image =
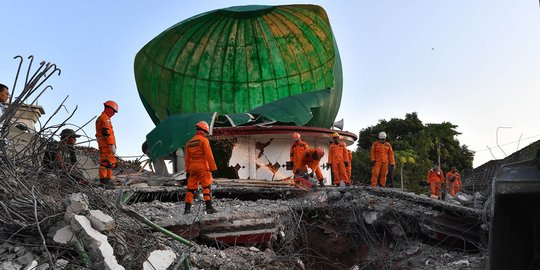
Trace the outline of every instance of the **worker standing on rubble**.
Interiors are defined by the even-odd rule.
[[[387,134],[384,131],[379,133],[378,138],[379,140],[374,142],[371,147],[370,156],[372,169],[371,186],[375,187],[379,181],[380,176],[380,185],[385,188],[386,184],[387,176],[389,169],[392,170],[395,166],[395,162],[394,155],[391,144],[386,141]]]
[[[217,167],[212,152],[209,141],[206,136],[209,132],[209,127],[208,123],[204,121],[201,121],[196,124],[196,133],[194,137],[187,142],[185,149],[185,156],[186,174],[188,181],[187,186],[187,190],[185,198],[185,207],[184,214],[189,214],[191,211],[191,207],[195,191],[198,189],[200,183],[203,190],[203,197],[206,204],[206,213],[211,214],[218,212],[212,205],[211,195],[212,173],[217,172]]]
[[[324,155],[324,149],[319,147],[315,149],[313,148],[309,148],[305,151],[304,155],[299,164],[299,168],[295,172],[295,176],[301,177],[300,175],[304,175],[308,173],[307,167],[310,168],[317,178],[319,183],[319,187],[324,187],[324,179],[321,171],[319,165],[321,159]]]
[[[302,141],[300,133],[294,132],[292,136],[294,141],[292,147],[291,145],[290,154],[290,160],[292,164],[293,173],[297,171],[300,167],[301,160],[303,159],[304,153],[307,149],[308,148],[308,144],[306,142]]]
[[[442,184],[444,180],[444,174],[440,168],[438,164],[434,164],[432,169],[428,172],[427,178],[427,182],[430,186],[431,198],[438,199],[440,198],[441,194],[441,190]]]
[[[341,181],[343,181],[345,185],[350,186],[350,180],[347,175],[346,168],[349,164],[348,154],[345,142],[339,142],[339,133],[335,132],[331,135],[333,140],[330,144],[330,151],[327,165],[331,167],[333,175],[333,179],[334,185],[339,186]]]
[[[446,174],[446,185],[448,189],[451,196],[454,196],[460,191],[461,187],[460,175],[458,171],[457,170],[456,166],[452,166],[450,171]]]
[[[350,182],[352,175],[352,153],[351,151],[347,149],[348,155],[348,166],[346,166],[347,175]]]
[[[43,159],[43,164],[45,171],[54,173],[57,172],[67,175],[76,180],[81,184],[88,184],[81,171],[76,168],[77,160],[75,148],[74,146],[79,135],[76,134],[72,129],[66,128],[61,131],[60,136],[60,142],[52,141],[47,143],[47,147]]]
[[[107,189],[114,189],[114,185],[112,181],[113,174],[112,169],[117,166],[116,151],[116,142],[113,127],[110,119],[118,112],[118,104],[111,100],[108,101],[104,102],[104,110],[100,116],[96,119],[96,136],[100,153],[100,158],[99,177],[100,183]]]

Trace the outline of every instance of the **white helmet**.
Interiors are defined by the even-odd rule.
[[[383,131],[384,132],[380,132],[378,136],[379,139],[386,139],[387,136],[385,132]]]

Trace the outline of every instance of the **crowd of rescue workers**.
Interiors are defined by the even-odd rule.
[[[210,214],[217,212],[212,204],[211,185],[217,168],[207,136],[210,128],[207,122],[201,121],[195,125],[196,132],[194,137],[187,142],[185,149],[185,170],[187,182],[187,191],[184,199],[185,205],[184,214],[190,213],[194,197],[200,185],[202,189],[203,199],[206,205],[206,212]],[[106,189],[114,189],[113,178],[113,168],[117,168],[116,142],[111,119],[118,111],[118,104],[110,99],[104,103],[104,110],[96,121],[96,138],[100,153],[99,176],[99,184]],[[73,169],[77,161],[75,150],[76,138],[80,137],[74,130],[66,128],[60,132],[60,142],[49,142],[43,158],[44,168],[53,171],[62,171],[83,184],[88,184],[80,172]],[[294,178],[303,178],[309,175],[314,176],[318,183],[319,187],[324,187],[324,179],[320,167],[320,162],[326,153],[321,147],[313,148],[303,141],[300,134],[295,132],[292,136],[294,141],[291,147],[289,164],[294,174]],[[378,136],[378,140],[372,144],[370,155],[371,165],[371,187],[387,187],[387,178],[392,179],[395,163],[395,159],[391,144],[386,141],[387,134],[382,130]],[[334,132],[330,143],[328,160],[326,167],[331,169],[334,186],[351,186],[352,154],[340,140],[340,133]],[[455,166],[445,175],[438,164],[434,164],[433,168],[427,173],[427,182],[430,187],[431,198],[440,199],[442,187],[446,189],[450,195],[455,196],[461,189],[460,175]],[[6,85],[0,84],[0,117],[6,108],[5,104],[9,97],[9,91]]]

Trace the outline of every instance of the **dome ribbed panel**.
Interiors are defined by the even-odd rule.
[[[188,19],[171,27],[160,34],[141,49],[135,59],[135,76],[140,97],[155,123],[171,114],[216,111],[221,114],[247,112],[262,105],[287,97],[333,87],[332,96],[316,114],[310,124],[325,127],[331,119],[335,118],[341,97],[341,81],[336,84],[336,79],[341,80],[341,74],[335,74],[336,64],[340,63],[331,28],[325,11],[320,7],[312,5],[289,5],[287,6],[249,6],[235,7],[208,12]]]

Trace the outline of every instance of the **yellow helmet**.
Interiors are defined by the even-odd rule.
[[[332,132],[332,137],[339,137],[340,136],[338,132],[334,132],[333,134]]]

